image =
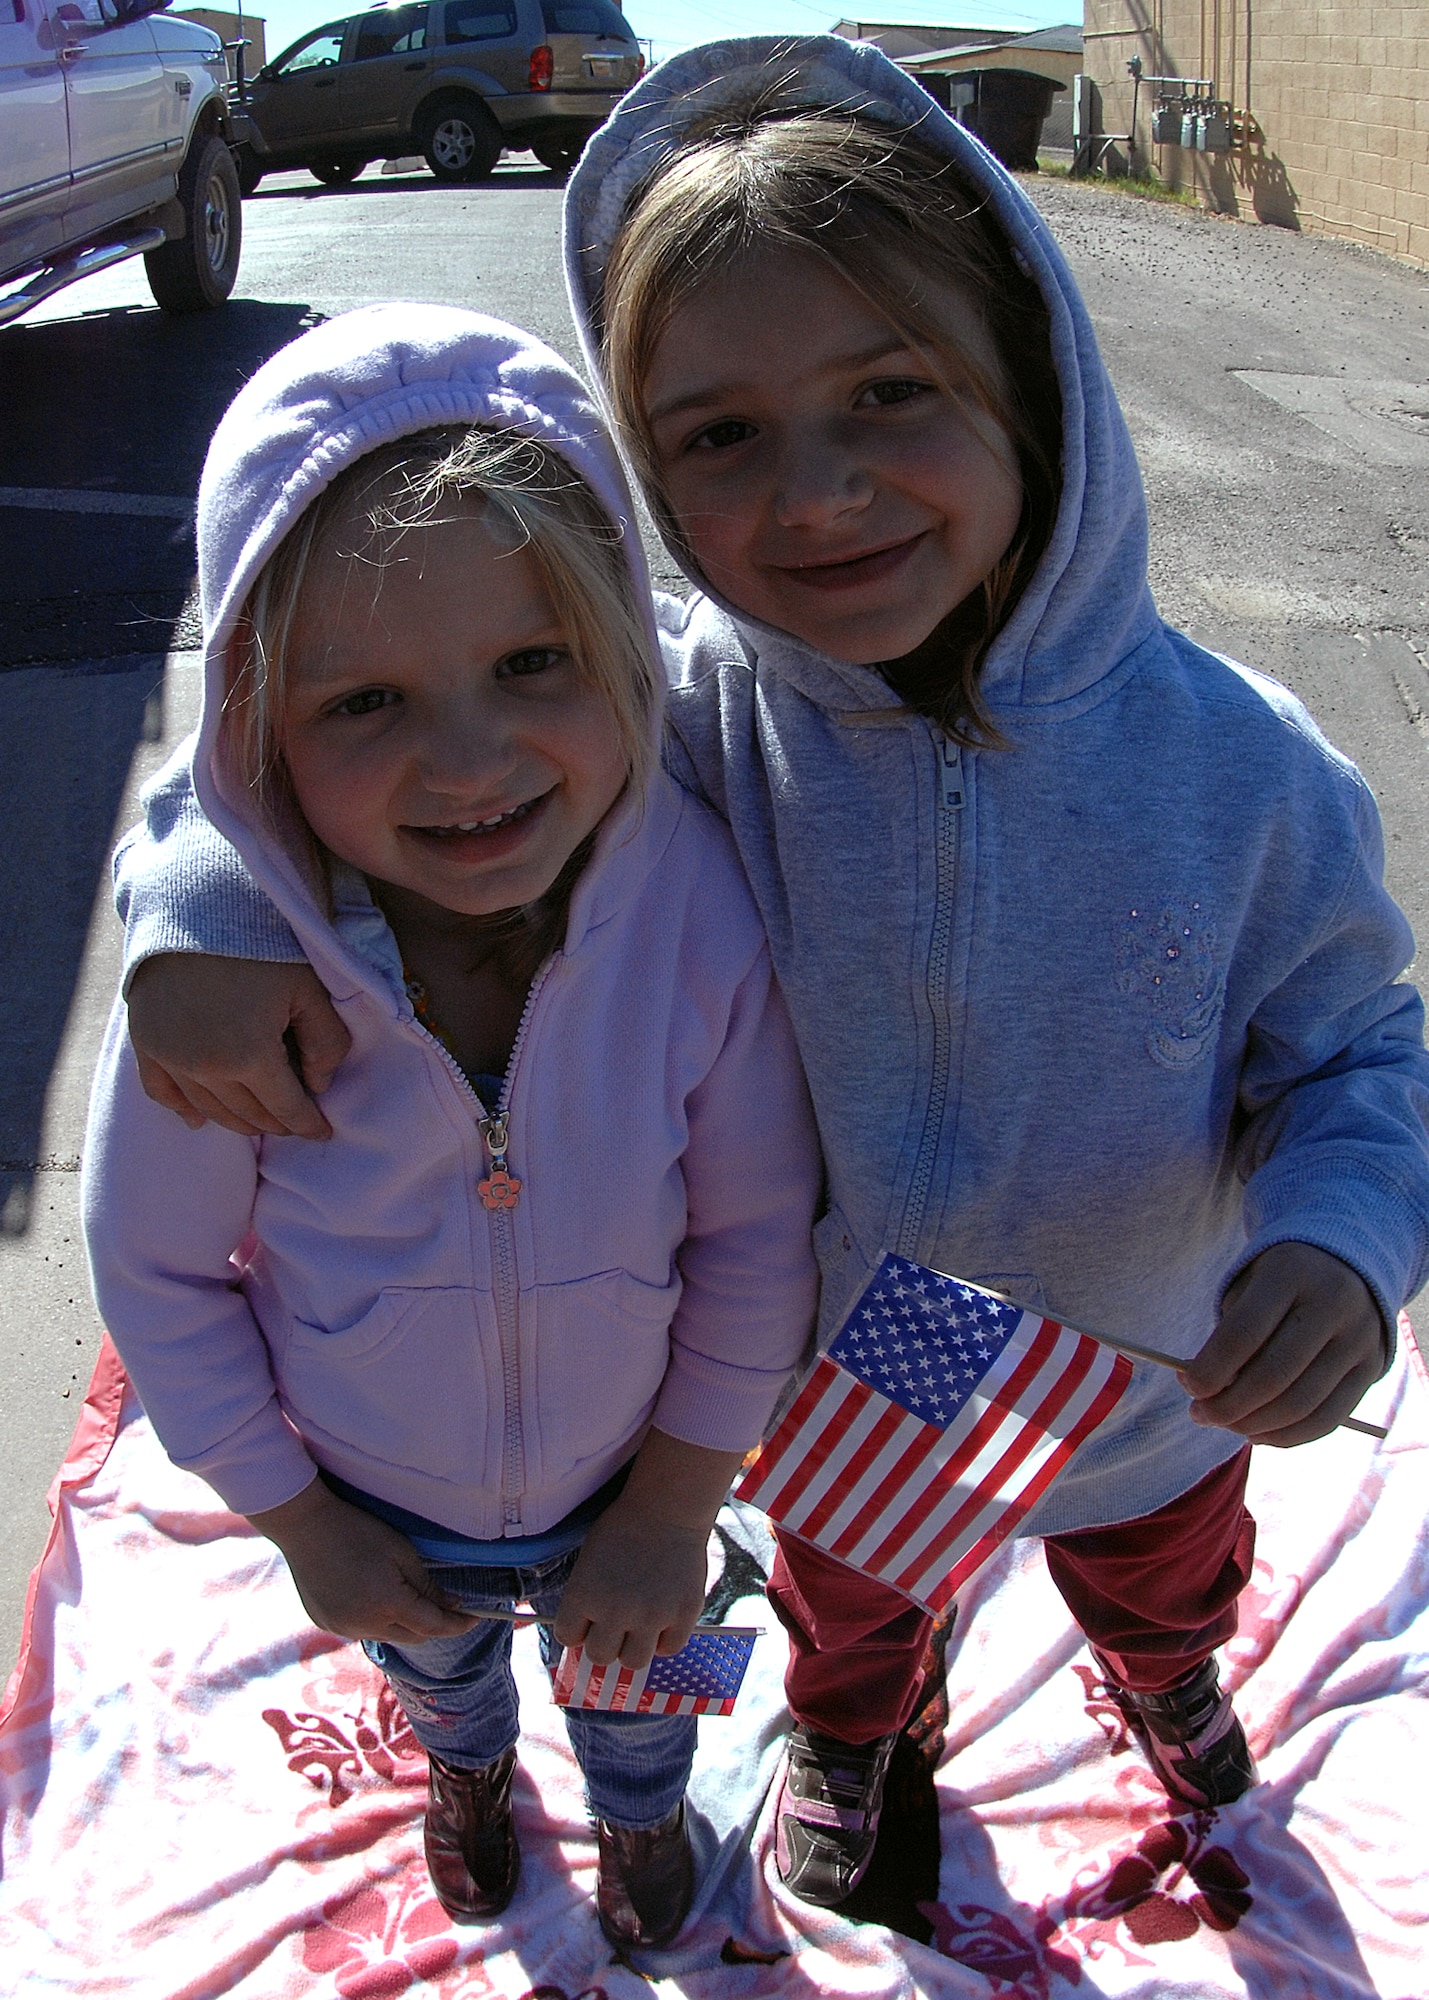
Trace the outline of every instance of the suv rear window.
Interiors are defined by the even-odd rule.
[[[613,0],[542,0],[543,21],[547,33],[569,33],[597,36],[612,36],[627,40],[634,40],[633,30]]]
[[[410,53],[424,49],[426,37],[427,5],[420,4],[379,9],[362,18],[352,60],[359,61],[396,54]]]
[[[516,8],[505,0],[449,0],[444,12],[445,38],[448,45],[502,38],[515,35],[517,28]]]

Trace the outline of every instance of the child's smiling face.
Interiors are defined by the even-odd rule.
[[[298,804],[317,838],[341,859],[373,878],[455,913],[486,915],[533,901],[550,889],[562,867],[619,796],[628,776],[610,705],[581,676],[533,555],[487,525],[479,500],[454,503],[446,519],[390,536],[381,550],[361,510],[351,507],[312,553],[288,642],[289,673],[282,729],[283,755]]]
[[[1012,441],[947,356],[918,349],[836,270],[813,255],[782,249],[757,255],[702,288],[677,312],[656,348],[643,397],[661,488],[704,576],[734,606],[842,660],[868,665],[912,652],[991,571],[1018,530],[1023,492]],[[991,381],[1003,378],[998,357],[978,315],[963,298],[940,289],[934,299],[952,349],[968,354]]]

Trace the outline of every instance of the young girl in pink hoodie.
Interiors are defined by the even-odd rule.
[[[493,1917],[514,1893],[519,1859],[510,1799],[518,1727],[507,1612],[524,1599],[539,1613],[548,1663],[562,1642],[637,1668],[685,1643],[703,1604],[706,1538],[734,1470],[760,1434],[811,1327],[815,1284],[809,1240],[819,1172],[808,1101],[760,925],[724,830],[658,770],[659,670],[642,560],[619,470],[584,390],[556,356],[510,328],[457,310],[382,306],[307,333],[248,383],[218,429],[205,469],[197,518],[207,660],[203,722],[186,755],[202,807],[304,942],[354,1042],[327,1104],[330,1144],[187,1126],[144,1096],[117,1001],[95,1087],[86,1155],[85,1216],[97,1301],[165,1448],[280,1547],[314,1622],[364,1643],[392,1682],[431,1761],[425,1847],[435,1890],[455,1921]],[[692,1718],[569,1712],[599,1839],[599,1921],[617,1949],[668,1942],[689,1911],[694,1877],[683,1804],[696,1730]]]

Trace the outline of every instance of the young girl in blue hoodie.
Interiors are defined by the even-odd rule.
[[[723,828],[658,768],[660,676],[642,560],[620,472],[597,414],[570,369],[529,337],[465,311],[383,306],[336,319],[276,355],[239,394],[210,447],[197,511],[207,679],[199,736],[179,757],[211,824],[264,887],[332,991],[353,1047],[329,1101],[330,1144],[185,1127],[142,1094],[118,1003],[94,1087],[83,1205],[97,1301],[161,1441],[282,1550],[313,1621],[368,1645],[430,1757],[425,1853],[439,1900],[462,1923],[494,1917],[514,1893],[519,1856],[511,1799],[518,1729],[509,1619],[518,1600],[537,1612],[549,1664],[562,1642],[637,1669],[685,1644],[705,1597],[707,1537],[731,1476],[760,1433],[811,1329],[818,1155],[804,1085],[759,922]],[[600,1924],[619,1949],[668,1943],[687,1914],[695,1882],[683,1800],[697,1725],[689,1715],[567,1712],[598,1832]]]
[[[1389,1361],[1397,1312],[1429,1265],[1429,1083],[1408,926],[1384,890],[1378,817],[1366,786],[1286,691],[1168,630],[1147,591],[1145,508],[1133,453],[1078,292],[1045,225],[1011,179],[875,49],[825,39],[718,43],[676,58],[637,85],[587,151],[567,194],[567,272],[585,348],[665,536],[697,594],[661,605],[670,766],[728,821],[760,907],[814,1097],[828,1180],[817,1236],[826,1331],[889,1248],[1104,1333],[1181,1357],[1180,1373],[1139,1364],[1126,1397],[1027,1520],[1114,1696],[1172,1798],[1198,1808],[1229,1803],[1254,1779],[1249,1752],[1214,1665],[1251,1567],[1246,1441],[1294,1446],[1330,1431]],[[778,1809],[778,1867],[800,1895],[837,1904],[868,1865],[892,1743],[919,1704],[928,1622],[907,1600],[784,1536],[770,1592],[790,1635],[791,1738]],[[272,1060],[278,1030],[295,1022],[320,1084],[340,1054],[308,974],[166,956],[138,974],[134,1018],[155,1093],[182,1110],[314,1130],[320,1116]],[[293,957],[169,793],[125,861],[133,954],[203,942],[211,952]],[[205,1035],[181,1026],[194,994],[216,1013]]]

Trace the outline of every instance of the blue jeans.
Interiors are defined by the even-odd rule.
[[[502,1620],[480,1620],[468,1634],[398,1648],[388,1642],[366,1641],[363,1649],[391,1683],[423,1748],[456,1769],[479,1769],[501,1756],[518,1738],[518,1696],[510,1664],[512,1628]],[[584,1778],[591,1815],[625,1828],[647,1828],[659,1824],[683,1797],[688,1782],[697,1735],[696,1718],[565,1710],[566,1728]],[[507,1608],[524,1599],[540,1617],[541,1657],[552,1672],[561,1652],[550,1625],[580,1550],[574,1549],[529,1568],[499,1568],[428,1562],[433,1581],[467,1610]]]

